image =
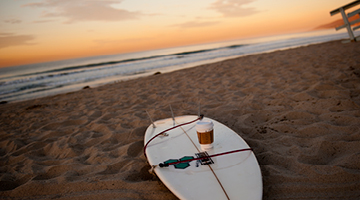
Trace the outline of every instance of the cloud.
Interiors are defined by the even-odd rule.
[[[36,43],[28,43],[31,41],[35,39],[35,37],[31,35],[16,35],[12,33],[0,33],[0,49],[3,48],[14,46],[25,45],[33,45]]]
[[[56,21],[54,20],[37,20],[33,21],[33,23],[46,23]]]
[[[210,26],[220,23],[217,21],[212,21],[202,22],[194,21],[191,21],[183,23],[172,25],[173,26],[174,26],[182,28],[196,28],[201,27]]]
[[[54,17],[63,17],[67,19],[66,23],[71,23],[81,21],[114,21],[136,19],[143,14],[139,12],[132,12],[122,9],[118,9],[111,6],[112,5],[121,3],[121,0],[102,0],[104,1],[96,0],[44,0],[41,2],[27,4],[23,6],[32,7],[37,7],[46,9],[43,13],[43,17],[47,18]]]
[[[16,19],[7,19],[9,20],[4,20],[5,23],[16,24],[20,23],[23,21]]]
[[[221,13],[224,17],[243,17],[255,14],[259,12],[254,8],[249,7],[247,8],[243,6],[247,4],[248,4],[256,0],[217,0],[217,1],[213,3],[210,7],[210,9],[216,10],[216,11]]]

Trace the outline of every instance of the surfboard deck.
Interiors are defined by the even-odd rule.
[[[181,199],[262,199],[262,178],[260,168],[253,151],[244,151],[215,157],[211,158],[214,164],[205,165],[197,161],[188,162],[188,166],[177,168],[173,165],[166,167],[155,167],[154,171],[162,182],[166,185],[171,192]],[[195,126],[197,122],[168,131],[168,136],[160,136],[151,141],[146,148],[146,153],[148,161],[150,165],[157,165],[166,161],[171,162],[192,157],[196,158],[196,153],[202,152],[200,145],[198,142]],[[214,123],[214,141],[212,149],[205,151],[210,155],[226,152],[238,149],[250,148],[247,144],[239,135],[229,128],[221,123],[206,117]],[[172,118],[155,121],[155,129],[151,124],[147,129],[145,133],[144,144],[157,134],[165,130],[174,126]],[[196,119],[198,116],[192,115],[175,117],[176,125],[185,123]]]

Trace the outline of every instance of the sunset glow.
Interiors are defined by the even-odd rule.
[[[270,35],[308,31],[341,18],[341,14],[332,18],[328,12],[352,1],[346,0],[277,0],[273,1],[265,0],[192,0],[173,1],[165,0],[103,0],[0,0],[0,67],[98,55],[115,54],[211,42]]]

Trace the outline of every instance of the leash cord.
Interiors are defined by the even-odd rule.
[[[192,121],[181,124],[178,125],[165,130],[157,134],[148,141],[144,147],[144,154],[147,159],[146,150],[147,146],[148,148],[149,143],[157,137],[169,131],[182,126],[190,124],[202,119],[203,117],[203,115],[199,115],[201,116],[196,119]]]
[[[252,148],[244,148],[246,149],[241,149],[225,152],[211,155],[197,158],[194,158],[186,160],[178,161],[170,163],[161,163],[157,166],[164,167],[168,167],[170,165],[174,165],[182,163],[186,163],[197,160],[201,160],[209,158],[214,157],[230,154],[244,151],[252,151]]]

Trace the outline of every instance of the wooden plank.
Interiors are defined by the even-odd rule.
[[[350,22],[350,25],[353,25],[360,22],[360,18],[355,20],[354,20]]]
[[[351,28],[350,24],[343,8],[340,8],[340,11],[345,24],[349,35],[349,37],[351,41],[355,41],[355,38]]]
[[[339,26],[335,28],[336,30],[337,31],[341,29],[346,27],[346,24]]]
[[[357,23],[360,23],[360,18],[358,19],[357,19],[351,22],[349,22],[349,25],[353,25]],[[339,30],[346,27],[348,25],[345,24],[340,26],[339,26],[334,29]]]
[[[360,28],[360,24],[359,26],[353,27],[353,29],[354,31]]]
[[[360,14],[360,9],[358,9],[352,12],[347,14],[349,18],[356,15],[356,14]]]
[[[357,5],[360,4],[360,0],[357,0],[344,6],[338,8],[330,12],[331,17],[332,16],[336,14],[340,13],[340,9],[343,8],[345,10],[352,7]]]

